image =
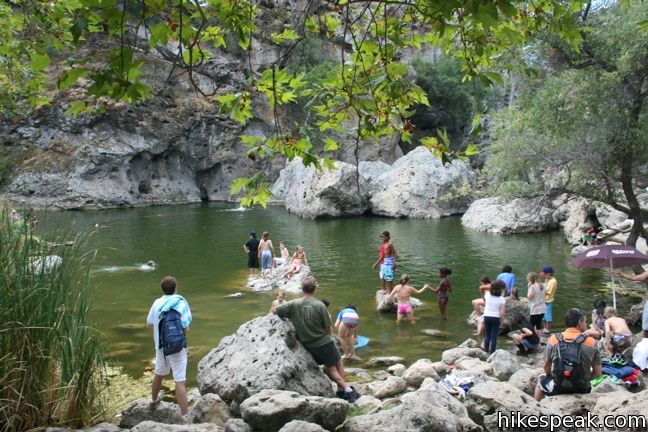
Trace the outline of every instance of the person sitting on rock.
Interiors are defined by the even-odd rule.
[[[605,323],[606,319],[605,314],[606,304],[604,300],[598,299],[594,304],[594,308],[591,315],[592,321],[589,328],[585,333],[592,337],[596,339],[600,339],[604,336],[605,332]]]
[[[339,312],[334,326],[338,329],[338,335],[344,354],[342,358],[343,361],[355,357],[355,340],[357,337],[357,326],[358,328],[360,318],[358,314],[357,309],[354,304],[347,304],[347,306]]]
[[[284,241],[280,241],[279,244],[281,257],[275,257],[274,260],[274,265],[277,266],[282,265],[288,263],[290,256],[289,252],[285,245]]]
[[[631,346],[634,337],[625,320],[617,315],[616,309],[612,307],[605,307],[605,333],[606,349],[609,354],[613,354],[618,352],[622,352]]]
[[[317,363],[324,366],[324,373],[339,386],[336,395],[352,403],[360,396],[355,389],[344,380],[344,370],[340,353],[331,336],[331,323],[329,314],[324,303],[314,297],[317,283],[315,279],[309,276],[304,278],[302,282],[302,298],[289,301],[274,308],[273,312],[282,318],[289,318],[293,322],[297,338],[309,352]]]
[[[516,277],[511,266],[509,265],[504,265],[500,274],[496,278],[496,280],[500,280],[504,282],[505,286],[505,291],[504,296],[507,297],[512,296],[517,300],[519,299],[518,294],[518,290]]]
[[[539,377],[535,392],[535,399],[539,401],[546,396],[571,393],[589,393],[591,389],[590,380],[599,377],[602,372],[602,366],[600,353],[596,348],[596,341],[584,333],[587,328],[585,313],[578,309],[570,309],[565,316],[566,331],[551,336],[548,342],[544,357],[544,374]],[[571,368],[566,364],[566,360],[577,366]]]
[[[303,246],[297,245],[295,252],[292,257],[292,262],[291,260],[292,265],[291,269],[284,274],[283,279],[289,279],[293,275],[298,273],[301,269],[302,265],[308,265],[307,260]]]
[[[511,337],[518,348],[518,355],[526,356],[537,348],[540,342],[540,339],[536,330],[529,320],[522,314],[516,314],[514,321],[520,328],[521,334],[512,334]]]

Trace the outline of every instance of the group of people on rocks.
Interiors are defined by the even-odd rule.
[[[590,381],[602,375],[603,363],[597,345],[597,338],[610,354],[617,355],[632,342],[632,334],[624,320],[602,301],[597,301],[592,312],[592,325],[588,327],[586,316],[580,309],[570,309],[565,316],[566,331],[551,335],[548,339],[543,362],[544,374],[540,376],[535,392],[536,399],[563,393],[588,393],[591,388]],[[331,317],[328,310],[328,301],[315,298],[316,280],[309,276],[301,280],[302,298],[286,301],[283,292],[279,292],[269,311],[282,318],[290,318],[295,328],[297,338],[338,388],[336,396],[353,403],[360,396],[354,387],[345,381],[343,361],[355,355],[354,345],[360,319],[355,305],[349,304],[338,313],[335,324],[344,354],[343,356],[331,336]],[[176,323],[182,334],[187,334],[192,318],[188,302],[179,294],[176,278],[167,275],[161,282],[162,296],[153,302],[146,322],[153,327],[156,355],[151,404],[157,404],[161,398],[160,390],[163,378],[171,372],[175,383],[175,393],[182,414],[187,415],[187,395],[185,387],[187,360],[186,341],[179,352],[167,355],[163,351],[160,332],[161,324],[171,310],[177,311]],[[522,355],[540,346],[540,335],[550,335],[553,318],[553,306],[558,286],[552,266],[545,266],[539,274],[532,272],[527,275],[527,296],[530,302],[530,316],[519,315],[513,320],[520,328],[520,333],[512,336]],[[381,233],[381,244],[379,257],[372,267],[380,266],[381,289],[384,293],[394,297],[397,304],[397,322],[404,317],[413,321],[414,317],[410,296],[429,290],[438,293],[441,316],[447,318],[445,309],[452,287],[448,278],[451,273],[449,268],[443,267],[438,271],[441,281],[435,289],[428,284],[417,290],[408,284],[410,276],[402,274],[397,285],[393,287],[397,255],[388,231]],[[473,306],[480,319],[478,333],[484,336],[484,350],[495,352],[500,327],[506,311],[506,297],[519,298],[517,282],[511,267],[506,265],[494,281],[483,275],[479,286],[480,297],[473,301]],[[244,246],[251,274],[257,269],[261,260],[262,272],[272,274],[273,269],[290,258],[293,266],[287,275],[299,272],[302,260],[307,265],[304,250],[299,245],[291,258],[281,241],[281,257],[274,257],[274,250],[269,233],[264,232],[260,242],[253,231]],[[648,301],[643,312],[643,337],[648,339]],[[647,272],[638,276],[616,273],[618,277],[639,281],[648,281]],[[569,374],[565,373],[566,367],[571,367]]]
[[[514,317],[514,322],[521,328],[521,334],[514,335],[513,339],[519,349],[519,353],[523,355],[539,346],[541,334],[546,335],[550,334],[553,317],[553,305],[558,287],[558,282],[554,275],[554,268],[547,264],[540,273],[531,272],[527,273],[527,296],[530,307],[530,313],[528,317],[521,314]],[[494,352],[496,348],[497,337],[506,315],[506,297],[512,297],[519,301],[519,291],[516,277],[510,265],[505,265],[499,275],[492,282],[488,276],[481,276],[479,290],[480,297],[472,301],[475,314],[478,320],[477,331],[475,335],[484,337],[484,349],[489,352]],[[544,284],[539,278],[544,278]]]
[[[248,266],[250,275],[257,275],[261,266],[261,277],[272,277],[276,267],[287,263],[291,263],[291,268],[283,274],[283,278],[288,279],[295,274],[299,273],[303,265],[308,265],[307,258],[303,247],[299,245],[295,247],[295,251],[291,257],[284,241],[280,241],[279,245],[280,251],[280,256],[276,256],[274,247],[270,237],[270,233],[266,231],[262,233],[261,240],[257,240],[257,235],[255,231],[251,231],[248,240],[244,243],[243,248],[248,257]]]

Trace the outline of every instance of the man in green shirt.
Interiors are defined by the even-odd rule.
[[[273,308],[273,313],[283,318],[290,318],[295,328],[297,338],[311,354],[317,363],[324,366],[324,371],[338,386],[337,396],[342,398],[352,403],[360,396],[355,389],[344,381],[344,372],[340,353],[331,336],[331,325],[330,316],[323,302],[313,296],[316,288],[316,280],[312,277],[306,277],[302,282],[303,298],[284,303]]]

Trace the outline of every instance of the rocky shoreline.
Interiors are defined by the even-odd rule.
[[[369,359],[365,368],[346,368],[347,378],[362,395],[354,404],[333,397],[333,385],[297,340],[291,322],[269,315],[245,323],[232,335],[227,337],[199,362],[198,391],[192,391],[192,408],[184,420],[177,404],[163,401],[152,406],[149,399],[138,399],[121,413],[119,426],[105,423],[84,430],[95,432],[133,431],[206,432],[303,431],[310,432],[333,431],[353,432],[370,431],[431,431],[440,432],[499,431],[498,419],[515,415],[537,416],[596,415],[600,418],[607,416],[645,415],[648,411],[648,391],[643,389],[643,382],[633,391],[606,379],[589,394],[552,396],[537,403],[532,396],[542,365],[542,351],[526,357],[519,357],[502,348],[489,355],[479,348],[477,341],[469,339],[457,347],[444,351],[439,362],[421,358],[407,367],[401,357],[380,357]],[[453,395],[460,385],[466,389],[465,394]],[[56,432],[64,429],[50,428],[48,432]],[[518,427],[522,432],[533,428]]]

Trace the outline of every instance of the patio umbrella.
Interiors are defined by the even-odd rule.
[[[571,260],[572,265],[578,268],[609,268],[610,270],[622,267],[638,265],[648,263],[648,256],[642,253],[632,246],[620,245],[603,245],[590,248],[584,251]],[[613,293],[613,307],[616,308],[616,295],[614,285],[614,278],[611,274]]]

